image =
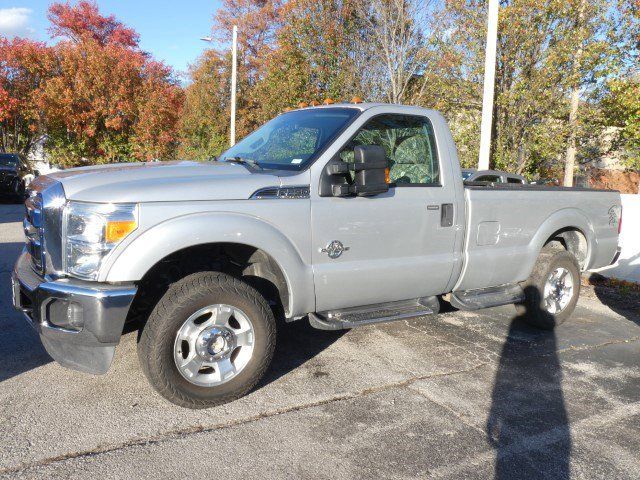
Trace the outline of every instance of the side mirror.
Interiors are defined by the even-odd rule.
[[[377,145],[368,145],[366,146],[356,146],[354,150],[355,192],[357,196],[369,196],[387,192],[389,188],[387,181],[387,170],[389,165],[384,148]]]
[[[329,197],[372,196],[388,191],[387,174],[388,162],[385,151],[382,147],[374,145],[356,146],[354,150],[354,163],[346,163],[337,156],[328,162],[321,176],[320,183],[320,197]],[[354,172],[354,181],[351,180],[350,170]]]

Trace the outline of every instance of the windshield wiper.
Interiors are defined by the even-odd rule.
[[[238,156],[234,157],[225,157],[225,162],[235,163],[254,166],[260,168],[262,168],[260,166],[255,160],[243,158]]]

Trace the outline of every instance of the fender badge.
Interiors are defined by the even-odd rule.
[[[340,241],[334,240],[329,243],[325,248],[320,249],[320,253],[327,253],[328,257],[332,259],[336,259],[340,257],[344,253],[342,252],[348,251],[351,247],[345,247]]]
[[[608,212],[609,220],[609,225],[611,226],[615,226],[618,224],[620,215],[620,207],[616,205],[614,205],[609,208]]]

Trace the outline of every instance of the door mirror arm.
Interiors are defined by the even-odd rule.
[[[320,179],[319,197],[343,197],[354,196],[351,192],[352,183],[349,172],[349,167],[348,163],[342,160],[337,155],[329,161],[323,170]]]

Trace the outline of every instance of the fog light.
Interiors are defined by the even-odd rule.
[[[83,327],[83,312],[82,305],[75,302],[70,302],[63,300],[55,300],[47,306],[47,321],[51,324],[55,326],[69,330],[80,331]]]
[[[74,302],[70,302],[68,306],[67,311],[67,320],[69,326],[76,329],[81,330],[83,326],[83,312],[82,305]]]

